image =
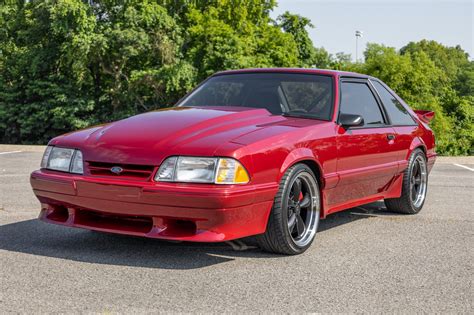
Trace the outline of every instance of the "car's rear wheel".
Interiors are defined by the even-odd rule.
[[[386,199],[385,204],[388,210],[391,211],[404,214],[416,214],[421,210],[425,201],[427,191],[428,179],[428,173],[425,153],[420,149],[415,149],[412,153],[410,157],[408,166],[403,175],[402,192],[400,198]]]
[[[267,223],[267,228],[265,233],[256,237],[261,248],[267,251],[276,253],[292,255],[303,253],[310,246],[314,239],[319,224],[320,208],[320,196],[318,183],[312,170],[306,164],[296,164],[287,170],[281,180],[278,192],[275,198],[273,207]]]

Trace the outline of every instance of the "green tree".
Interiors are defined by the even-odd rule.
[[[94,106],[83,92],[78,80],[71,80],[69,74],[73,70],[63,63],[65,43],[74,36],[74,31],[60,27],[57,10],[61,10],[65,6],[69,6],[71,14],[75,16],[75,23],[70,24],[71,28],[81,28],[86,32],[90,31],[93,20],[87,17],[87,6],[80,2],[70,1],[65,1],[59,4],[52,11],[52,4],[37,1],[24,4],[20,2],[13,5],[5,5],[1,10],[0,28],[4,35],[0,43],[1,54],[0,89],[0,97],[2,140],[10,142],[42,142],[62,131],[86,127],[89,123],[88,117]],[[62,21],[65,23],[73,21]]]
[[[326,69],[330,68],[332,60],[331,61],[331,56],[328,52],[327,50],[322,47],[320,48],[315,48],[315,62],[314,62],[316,67],[322,69]]]
[[[469,154],[472,150],[474,131],[472,121],[472,97],[460,97],[452,86],[453,82],[449,77],[449,72],[443,67],[439,67],[431,55],[421,49],[407,49],[400,53],[394,48],[376,44],[368,44],[365,53],[365,63],[358,66],[347,67],[351,70],[355,69],[381,79],[393,89],[411,106],[415,109],[422,109],[435,111],[436,117],[431,125],[437,136],[438,152],[445,154]],[[457,70],[449,70],[456,74]]]
[[[292,35],[281,31],[280,26],[272,24],[267,11],[274,5],[274,1],[259,1],[253,0],[237,1],[241,5],[236,5],[236,1],[225,0],[207,2],[205,6],[196,6],[190,10],[186,17],[188,41],[184,46],[185,56],[198,71],[198,78],[202,79],[217,71],[228,69],[255,67],[286,67],[298,65],[298,48]]]
[[[182,44],[181,29],[163,7],[151,1],[128,1],[119,5],[110,1],[96,1],[92,7],[86,2],[71,0],[34,1],[2,7],[0,25],[5,35],[0,41],[1,52],[0,93],[0,128],[2,140],[7,142],[42,143],[56,135],[95,123],[117,119],[174,102],[196,83],[196,70],[182,58],[181,48]]]
[[[455,79],[464,65],[469,64],[468,55],[460,46],[450,47],[445,46],[435,41],[422,40],[418,42],[411,42],[400,49],[400,54],[402,55],[410,53],[411,54],[422,51],[427,54],[429,58],[433,61],[437,68],[441,69],[446,75],[446,79],[449,80]]]
[[[351,61],[351,56],[352,55],[341,52],[339,52],[334,55],[336,56],[330,56],[331,61],[330,63],[330,67],[336,70],[345,70],[356,71],[352,69],[358,65],[356,64],[352,64]]]
[[[454,89],[462,96],[474,96],[474,61],[470,61],[469,63],[462,66],[454,83]]]
[[[439,152],[445,154],[470,154],[473,146],[474,64],[460,47],[447,47],[434,41],[411,42],[400,50],[370,43],[365,52],[365,63],[352,63],[350,55],[342,53],[331,55],[323,48],[315,48],[308,34],[308,28],[313,27],[310,20],[304,17],[286,12],[274,21],[269,14],[276,5],[276,0],[129,0],[125,1],[101,0],[92,1],[72,0],[21,0],[0,5],[0,138],[2,142],[25,143],[42,143],[59,134],[94,124],[123,118],[137,113],[171,105],[200,81],[214,72],[229,69],[255,67],[317,67],[362,72],[380,78],[388,84],[414,108],[434,110],[437,114],[432,126],[437,135]]]
[[[268,14],[277,3],[272,0],[210,0],[206,1],[176,0],[131,0],[118,2],[110,0],[82,1],[77,0],[58,0],[54,1],[20,1],[0,7],[0,138],[5,142],[43,143],[55,135],[96,123],[118,119],[144,111],[171,105],[205,77],[219,70],[250,67],[287,67],[300,65],[298,46],[293,35],[283,30]]]
[[[287,11],[277,18],[280,27],[286,32],[292,35],[298,47],[299,66],[306,67],[310,67],[315,65],[317,61],[316,57],[317,57],[316,51],[306,29],[308,27],[314,28],[309,19],[296,14],[292,14]]]

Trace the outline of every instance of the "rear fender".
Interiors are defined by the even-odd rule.
[[[421,137],[415,137],[412,141],[406,157],[405,156],[405,161],[409,162],[408,161],[410,157],[410,156],[415,149],[420,148],[426,153],[427,152],[427,148],[425,143]]]

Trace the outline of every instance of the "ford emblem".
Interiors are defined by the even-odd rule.
[[[113,167],[109,170],[113,173],[118,175],[119,174],[123,171],[123,168],[122,168],[118,166],[115,166]]]

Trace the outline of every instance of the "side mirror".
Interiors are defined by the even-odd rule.
[[[349,114],[341,113],[339,117],[339,124],[345,128],[352,127],[362,126],[364,124],[364,120],[361,115]]]

